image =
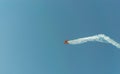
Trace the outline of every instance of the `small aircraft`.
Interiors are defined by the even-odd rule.
[[[69,44],[67,39],[66,41],[65,39],[64,44]]]

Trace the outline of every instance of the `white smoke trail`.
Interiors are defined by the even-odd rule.
[[[72,40],[69,40],[68,43],[71,44],[80,44],[91,41],[96,41],[105,43],[109,43],[118,48],[120,48],[120,44],[115,41],[109,37],[103,34],[99,34],[97,35],[92,36],[81,38],[76,39]]]

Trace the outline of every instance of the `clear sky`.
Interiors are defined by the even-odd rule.
[[[120,74],[120,50],[113,46],[108,44],[97,43],[97,42],[88,43],[80,45],[65,45],[63,44],[64,40],[74,39],[76,38],[89,36],[94,35],[101,33],[103,33],[115,40],[115,41],[120,42],[120,1],[118,0],[0,0],[0,74]]]

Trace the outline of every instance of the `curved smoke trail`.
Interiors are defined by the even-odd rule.
[[[80,44],[85,43],[91,41],[96,41],[106,43],[112,44],[114,46],[118,48],[120,48],[120,44],[115,41],[109,37],[103,34],[100,34],[96,35],[87,37],[81,38],[76,39],[67,41],[68,44]]]

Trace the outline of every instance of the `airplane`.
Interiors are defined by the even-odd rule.
[[[66,41],[65,39],[64,44],[69,44],[67,39]]]

